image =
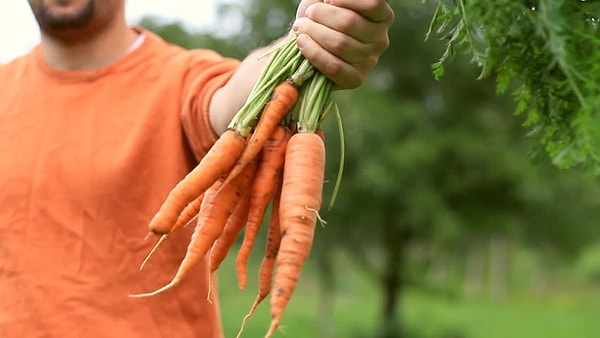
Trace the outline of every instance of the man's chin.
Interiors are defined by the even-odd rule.
[[[51,5],[43,4],[33,10],[39,24],[43,29],[51,31],[60,31],[64,30],[69,31],[84,28],[90,24],[94,17],[95,14],[94,1],[89,1],[85,3],[78,5],[73,4],[69,5],[68,2],[62,6],[58,4]]]

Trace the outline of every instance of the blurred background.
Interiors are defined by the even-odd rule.
[[[420,0],[392,0],[397,19],[390,33],[391,44],[364,85],[357,90],[336,92],[335,99],[342,113],[346,145],[346,159],[341,188],[333,209],[323,208],[322,217],[328,222],[317,229],[313,251],[285,315],[281,337],[527,338],[600,337],[600,226],[600,184],[583,172],[555,169],[544,153],[536,153],[519,116],[515,116],[511,96],[496,96],[494,79],[478,80],[479,70],[460,54],[447,68],[443,80],[434,80],[430,68],[443,52],[443,41],[423,40],[435,8],[433,3]],[[296,1],[250,0],[216,2],[216,20],[206,29],[190,30],[176,22],[166,23],[148,16],[140,24],[185,47],[209,47],[229,56],[242,57],[252,49],[276,39],[286,31],[295,13]],[[255,283],[242,292],[237,289],[233,254],[220,272],[223,319],[228,336],[234,336],[256,293]],[[328,163],[325,203],[329,201],[339,165],[339,138],[335,120],[332,115],[326,124]],[[245,337],[261,337],[270,318],[267,301],[245,327]],[[256,244],[250,275],[256,275],[263,245]]]
[[[546,154],[536,152],[519,116],[515,116],[511,96],[496,96],[494,79],[478,80],[479,71],[464,57],[459,56],[447,66],[445,78],[434,81],[430,65],[443,53],[443,41],[424,40],[436,4],[419,0],[390,0],[397,17],[390,33],[391,44],[363,86],[356,90],[336,92],[334,97],[341,110],[346,141],[345,166],[342,183],[334,208],[327,207],[339,165],[339,133],[333,115],[326,122],[328,157],[327,179],[322,217],[328,222],[317,229],[313,251],[283,319],[279,337],[484,338],[517,338],[600,337],[600,226],[600,185],[596,179],[575,169],[559,170],[550,164]],[[210,1],[213,20],[199,26],[158,13],[141,13],[134,22],[185,48],[212,48],[227,56],[241,58],[254,48],[274,40],[286,32],[295,14],[296,1],[264,0],[218,0]],[[246,290],[238,291],[235,273],[235,254],[231,255],[220,269],[220,291],[224,325],[228,338],[235,335],[256,294],[256,284],[252,277]],[[262,337],[270,319],[268,299],[246,326],[243,337]],[[256,275],[264,246],[262,238],[253,253],[249,276]]]

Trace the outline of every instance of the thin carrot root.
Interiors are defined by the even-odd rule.
[[[262,301],[265,298],[258,295],[254,301],[250,310],[244,317],[237,335],[236,334],[236,338],[240,338],[242,334],[246,324],[247,320],[251,318],[254,314],[255,310]]]
[[[321,224],[323,226],[325,226],[327,223],[320,215],[319,211],[313,208],[311,208],[307,206],[305,206],[307,210],[311,211],[315,213],[318,220]]]
[[[214,272],[209,274],[208,285],[207,301],[212,304],[213,303],[212,298],[212,293],[213,289],[212,289],[214,278],[216,278]]]
[[[150,251],[145,258],[139,268],[141,270],[144,268],[150,258],[162,243],[166,240],[168,235],[161,235],[161,236],[157,242]]]
[[[130,294],[129,297],[132,298],[140,298],[153,296],[163,292],[172,288],[179,284],[181,280],[180,278],[173,278],[169,283],[162,287],[154,291],[148,293],[134,294]]]
[[[183,223],[182,228],[185,228],[194,222],[197,221],[198,215],[197,213],[195,216],[194,216],[188,221],[184,224]]]
[[[154,235],[154,232],[153,234],[150,230],[146,235],[143,240],[145,241],[149,239],[150,237]]]

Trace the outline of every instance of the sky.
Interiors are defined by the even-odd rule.
[[[1,0],[0,5],[0,62],[6,62],[20,55],[25,53],[39,41],[39,33],[37,25],[26,0]],[[214,18],[215,0],[127,0],[126,10],[128,22],[134,23],[142,17],[147,15],[151,15],[170,20],[178,20],[193,28],[198,28],[209,25]]]

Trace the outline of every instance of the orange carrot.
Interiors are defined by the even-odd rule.
[[[159,234],[164,234],[168,233],[186,205],[203,193],[221,177],[227,175],[236,162],[246,146],[246,142],[245,137],[241,135],[232,128],[223,133],[196,167],[181,180],[170,192],[157,213],[150,222],[149,228],[152,233]]]
[[[247,263],[258,232],[260,228],[266,209],[274,194],[276,189],[280,186],[283,173],[283,167],[287,143],[292,134],[288,128],[282,125],[278,125],[275,129],[271,136],[266,140],[260,156],[257,172],[250,191],[250,206],[249,213],[242,244],[239,250],[236,262],[239,287],[241,289],[245,289],[247,281]]]
[[[226,223],[221,234],[215,242],[210,250],[209,259],[209,282],[207,299],[211,301],[213,279],[215,278],[214,274],[219,267],[238,237],[246,222],[250,203],[249,192],[249,187],[241,187],[243,194]],[[246,166],[245,171],[250,170],[254,170],[256,166]],[[250,185],[251,181],[248,181],[248,185]]]
[[[282,238],[276,262],[278,267],[275,272],[273,292],[271,297],[271,311],[272,319],[270,327],[265,337],[271,337],[279,325],[284,310],[295,288],[302,268],[311,250],[316,222],[319,217],[318,212],[321,205],[325,162],[325,147],[322,139],[315,133],[302,132],[293,135],[288,142],[284,168],[284,175],[280,203],[280,223]]]
[[[235,207],[224,228],[222,233],[215,242],[211,250],[209,265],[209,272],[214,273],[220,266],[220,265],[225,258],[231,247],[235,242],[244,226],[247,220],[250,204],[250,198],[249,189],[245,188],[245,192],[240,201]]]
[[[193,201],[188,204],[182,212],[173,226],[168,233],[161,235],[158,241],[148,253],[140,266],[141,271],[155,252],[167,239],[170,235],[181,227],[185,227],[196,219],[201,208],[215,195],[223,180],[223,178],[221,178],[211,186],[208,190]]]
[[[186,254],[177,271],[173,279],[166,285],[152,292],[142,294],[130,295],[130,297],[142,297],[155,295],[171,288],[180,283],[182,279],[188,275],[190,270],[198,264],[205,256],[216,240],[219,238],[228,219],[244,193],[243,189],[248,187],[253,177],[256,161],[251,161],[246,170],[234,180],[224,189],[219,189],[214,197],[209,200],[204,208],[201,208],[197,224],[188,246]]]
[[[170,234],[182,227],[188,225],[190,221],[197,216],[201,208],[202,203],[204,198],[204,193],[203,193],[187,205],[178,217],[172,228],[169,231]],[[213,186],[219,182],[218,180]]]
[[[256,157],[263,147],[268,137],[272,135],[274,130],[297,101],[298,97],[298,89],[291,80],[286,80],[276,86],[273,90],[272,96],[263,109],[256,127],[240,157],[228,176],[224,184],[225,186],[231,180],[237,176],[250,161]]]
[[[273,272],[275,267],[275,262],[280,246],[281,239],[280,224],[280,218],[279,214],[280,210],[280,206],[281,186],[278,186],[274,195],[268,227],[267,238],[264,255],[259,270],[259,287],[258,294],[248,313],[244,318],[240,329],[237,336],[240,337],[246,322],[254,313],[259,304],[263,301],[270,292],[272,285]]]

